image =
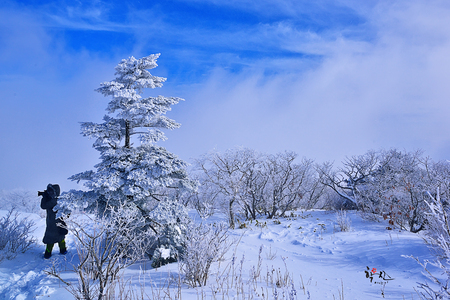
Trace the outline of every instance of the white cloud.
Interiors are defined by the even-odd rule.
[[[56,23],[63,27],[120,31],[122,26],[135,33],[136,41],[127,46],[133,53],[108,53],[108,58],[97,56],[85,50],[68,52],[61,36],[53,34],[48,19],[41,18],[40,11],[26,10],[0,10],[0,36],[6,47],[0,48],[2,99],[7,99],[0,112],[2,128],[10,128],[7,134],[2,131],[2,159],[0,169],[14,170],[2,177],[0,188],[14,188],[13,184],[22,183],[26,188],[30,183],[59,181],[66,189],[65,177],[93,167],[98,155],[91,147],[92,142],[79,135],[78,121],[100,121],[107,101],[92,91],[102,81],[112,79],[115,65],[121,58],[138,53],[143,55],[166,40],[173,46],[167,50],[209,79],[186,86],[172,86],[169,72],[167,87],[156,92],[166,95],[184,97],[187,101],[177,105],[168,116],[182,123],[182,127],[168,134],[169,139],[165,144],[170,150],[188,160],[216,147],[221,150],[241,145],[268,152],[292,150],[309,158],[340,161],[346,155],[360,154],[370,149],[396,147],[409,150],[420,148],[435,159],[449,158],[450,99],[450,34],[449,3],[442,1],[365,1],[340,1],[345,13],[358,15],[360,20],[357,25],[348,24],[316,31],[298,27],[291,19],[241,26],[231,25],[225,30],[180,27],[154,12],[139,11],[130,24],[108,23],[107,8],[100,7],[91,14],[85,7],[52,13],[62,19]],[[273,2],[281,14],[295,16],[303,11],[293,1]],[[163,63],[167,56],[163,49],[156,49],[163,54],[154,75],[168,72]],[[241,56],[242,52],[252,50],[263,55]],[[257,12],[264,7],[262,2],[249,8]],[[241,72],[230,71],[235,63],[241,65]],[[241,5],[235,1],[228,5]]]
[[[0,9],[0,38],[6,47],[0,47],[0,91],[2,102],[0,113],[0,127],[4,129],[0,134],[0,154],[0,170],[4,170],[0,182],[0,189],[10,189],[20,187],[35,189],[41,189],[51,182],[60,182],[65,189],[69,187],[66,178],[77,172],[83,171],[83,166],[90,168],[97,160],[98,154],[90,148],[91,142],[83,138],[79,133],[79,122],[85,120],[100,119],[104,112],[105,103],[98,101],[100,96],[92,91],[99,85],[98,78],[107,79],[113,75],[113,66],[107,60],[98,58],[85,52],[75,53],[65,53],[64,43],[46,30],[45,21],[28,9],[12,9]]]
[[[188,136],[196,136],[190,150],[190,156],[198,155],[198,151],[216,146],[220,149],[241,145],[271,152],[287,149],[296,151],[301,155],[322,160],[340,160],[347,155],[361,154],[370,149],[397,147],[401,149],[413,150],[420,148],[436,159],[448,158],[450,118],[450,89],[448,85],[450,78],[450,60],[446,54],[450,53],[450,21],[447,6],[438,1],[430,8],[424,2],[419,1],[400,5],[383,2],[374,10],[367,13],[366,17],[375,32],[375,38],[369,41],[355,41],[344,37],[334,40],[317,38],[316,47],[300,39],[290,41],[294,48],[297,43],[300,50],[308,46],[326,50],[323,59],[316,67],[304,69],[297,73],[291,71],[267,77],[263,75],[265,61],[261,61],[260,68],[254,67],[250,74],[246,72],[238,74],[223,72],[216,73],[201,89],[190,94],[194,105],[199,109],[182,122]],[[282,62],[299,64],[297,58]]]

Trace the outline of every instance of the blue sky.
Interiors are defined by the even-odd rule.
[[[167,134],[169,139],[161,144],[188,162],[213,149],[222,150],[243,145],[269,154],[289,149],[318,162],[331,161],[339,162],[347,156],[362,154],[371,149],[396,148],[407,151],[421,149],[433,159],[450,159],[450,2],[430,0],[368,1],[344,0],[325,1],[279,0],[241,0],[89,1],[6,1],[0,4],[0,139],[0,189],[43,189],[48,182],[59,183],[64,191],[77,186],[66,179],[76,173],[91,169],[98,160],[98,153],[91,147],[93,141],[80,136],[79,121],[101,122],[108,100],[94,91],[100,83],[114,79],[114,66],[123,58],[161,53],[154,75],[168,77],[164,87],[148,93],[180,97],[187,100],[175,106],[168,116],[181,123],[181,128]]]

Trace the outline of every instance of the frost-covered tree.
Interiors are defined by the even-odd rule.
[[[196,160],[197,169],[200,173],[198,177],[200,186],[197,192],[192,194],[190,200],[201,213],[212,210],[207,208],[214,205],[220,207],[228,216],[230,227],[234,227],[236,218],[255,219],[263,214],[269,218],[283,216],[289,210],[294,210],[301,207],[312,208],[319,200],[324,193],[324,189],[314,172],[312,160],[303,159],[299,162],[295,161],[297,157],[296,153],[287,151],[273,155],[263,154],[247,148],[229,149],[223,153],[214,152],[206,154],[200,159]]]
[[[346,208],[355,208],[364,209],[366,204],[363,199],[362,192],[363,188],[368,181],[377,171],[380,166],[380,162],[379,153],[374,151],[370,151],[363,155],[350,157],[344,160],[341,167],[337,170],[333,170],[333,164],[328,162],[316,167],[322,184],[330,188],[338,194],[343,200],[343,206]]]
[[[244,196],[246,192],[245,181],[246,174],[253,164],[254,151],[246,148],[229,149],[223,153],[213,152],[203,155],[201,158],[196,160],[197,169],[204,172],[201,181],[202,190],[211,190],[215,191],[219,204],[228,217],[229,224],[231,228],[235,228],[235,221],[236,207]]]
[[[382,153],[381,166],[378,171],[370,182],[370,188],[367,189],[366,198],[379,198],[376,208],[376,212],[382,212],[385,219],[389,219],[391,224],[413,232],[417,232],[425,228],[425,222],[426,218],[425,214],[428,209],[425,200],[428,199],[427,193],[430,189],[425,180],[425,171],[421,159],[422,151],[410,152],[403,152],[393,149]]]
[[[166,139],[162,130],[179,128],[180,124],[165,116],[172,106],[183,99],[175,97],[143,97],[144,89],[161,87],[166,79],[152,75],[148,70],[157,67],[156,61],[160,54],[156,54],[138,59],[131,57],[123,60],[116,66],[115,71],[116,78],[111,81],[102,83],[96,91],[111,99],[107,107],[107,114],[103,119],[103,123],[85,122],[81,124],[82,134],[87,137],[95,139],[93,147],[100,152],[100,162],[95,166],[95,170],[86,171],[68,178],[78,182],[82,180],[88,191],[71,191],[61,196],[60,206],[68,208],[82,204],[87,210],[103,209],[107,206],[114,207],[123,206],[138,210],[147,221],[147,225],[153,227],[166,224],[156,223],[152,218],[151,212],[157,207],[158,203],[170,200],[171,191],[176,190],[190,189],[194,187],[194,183],[190,180],[186,171],[186,163],[156,143]],[[170,220],[174,216],[168,216],[165,220]],[[171,214],[183,213],[170,211]]]
[[[299,163],[294,162],[298,155],[294,152],[287,151],[274,155],[268,155],[263,164],[263,171],[269,182],[265,186],[265,213],[268,218],[273,218],[278,215],[283,216],[287,210],[293,210],[299,208],[301,199],[309,192],[308,187],[313,177],[312,170],[313,160],[304,159]]]
[[[343,162],[343,166],[337,171],[332,170],[331,164],[324,164],[318,168],[322,183],[334,190],[343,199],[347,207],[356,208],[367,213],[382,215],[390,224],[413,232],[417,232],[425,228],[427,206],[425,202],[428,190],[433,190],[433,186],[428,183],[421,151],[409,152],[402,152],[395,149],[384,151],[370,151],[363,155],[348,158]]]

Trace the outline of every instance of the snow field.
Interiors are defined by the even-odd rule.
[[[433,259],[420,235],[398,230],[387,230],[385,221],[376,222],[365,220],[356,212],[347,212],[353,226],[350,232],[340,232],[336,220],[336,213],[325,211],[310,211],[302,213],[294,211],[295,217],[272,220],[260,219],[257,226],[255,222],[245,222],[247,228],[230,230],[230,237],[236,241],[227,254],[224,260],[214,264],[206,287],[192,288],[183,283],[177,262],[153,270],[149,261],[133,265],[126,270],[118,281],[116,288],[123,291],[132,289],[129,296],[135,299],[346,299],[383,299],[382,291],[385,299],[420,299],[415,290],[417,283],[426,281],[421,268],[415,261],[401,255],[413,255],[422,259]],[[37,240],[37,245],[24,254],[19,254],[13,261],[4,261],[0,266],[0,299],[72,299],[72,295],[65,289],[63,283],[45,273],[54,264],[58,264],[63,279],[76,284],[75,274],[71,271],[72,265],[77,263],[74,241],[69,233],[67,240],[69,252],[67,256],[59,256],[57,246],[50,261],[42,259],[44,246],[41,241],[45,228],[45,220],[35,214],[22,214],[36,221],[36,229],[33,233]],[[393,279],[383,285],[381,279],[374,278],[374,283],[364,275],[367,267],[386,272]],[[219,214],[203,222],[214,222],[225,220]],[[202,221],[192,210],[189,214],[198,222]],[[6,212],[0,210],[0,217]]]

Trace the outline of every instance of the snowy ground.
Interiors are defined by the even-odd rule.
[[[274,299],[273,294],[278,293],[278,299],[289,298],[289,292],[293,299],[382,299],[382,289],[386,299],[420,299],[414,289],[418,282],[426,282],[421,267],[413,260],[401,255],[413,255],[423,260],[432,258],[420,235],[396,230],[386,230],[387,223],[363,220],[356,212],[348,213],[352,221],[352,232],[340,232],[336,222],[336,214],[324,211],[296,212],[298,216],[286,219],[280,219],[281,224],[277,224],[272,220],[260,220],[259,225],[250,224],[245,228],[231,231],[231,237],[238,241],[237,245],[231,248],[225,260],[215,264],[208,287],[200,288],[190,288],[184,284],[179,285],[179,272],[177,263],[152,270],[149,263],[136,264],[125,271],[123,285],[133,286],[136,292],[145,292],[149,299],[158,299],[165,295],[167,299],[174,299],[181,294],[181,299]],[[67,239],[69,254],[65,256],[56,254],[49,260],[43,260],[44,246],[41,242],[45,227],[45,220],[35,214],[23,214],[36,221],[36,228],[34,233],[39,243],[25,254],[19,254],[15,260],[0,262],[0,299],[72,299],[71,295],[57,279],[49,277],[43,272],[56,261],[63,270],[62,275],[67,281],[75,283],[77,279],[71,271],[71,262],[76,262],[73,238],[69,235]],[[375,278],[373,283],[364,275],[367,267],[386,272],[392,279],[383,286],[383,280]],[[277,276],[282,278],[288,276],[293,279],[294,286],[278,287],[275,284]],[[251,280],[251,269],[258,270],[258,257],[261,257],[260,272],[256,280]],[[218,216],[214,216],[209,222],[221,220]],[[166,285],[170,282],[173,288],[169,290]],[[6,211],[0,211],[0,216],[4,215]]]

